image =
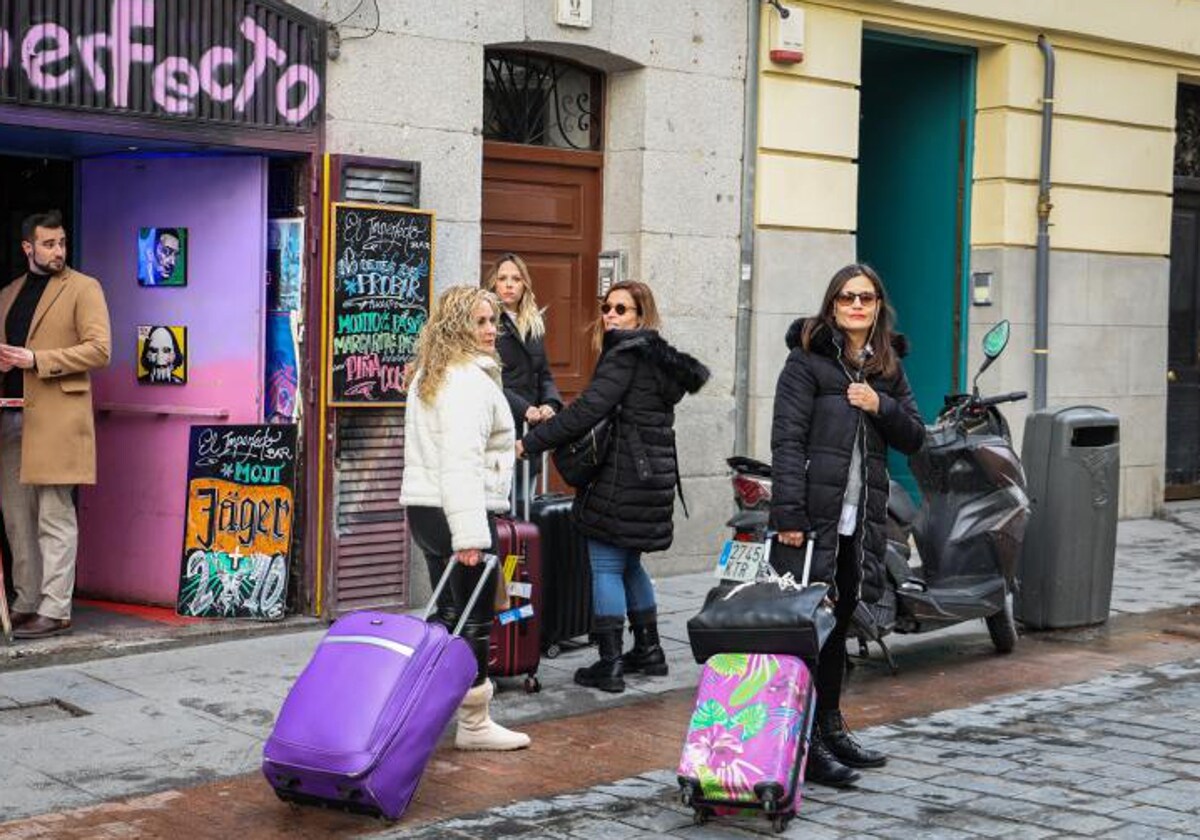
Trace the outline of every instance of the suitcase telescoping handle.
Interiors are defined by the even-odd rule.
[[[801,587],[806,587],[809,585],[812,561],[814,552],[815,532],[805,534],[805,558],[802,576]]]
[[[523,478],[523,485],[526,491],[525,496],[522,501],[523,515],[518,512],[517,491],[517,481],[512,482],[510,493],[510,511],[514,517],[519,516],[525,521],[530,521],[531,501],[534,493],[534,489],[531,484],[531,465],[528,458],[520,459]],[[542,452],[542,461],[540,478],[542,483],[541,492],[544,495],[548,493],[548,460],[549,452]],[[522,422],[522,437],[528,430],[528,424]]]
[[[493,574],[498,561],[496,555],[486,552],[483,556],[484,570],[472,592],[458,622],[452,632],[455,636],[460,635],[467,620],[470,615],[488,580]],[[438,597],[446,585],[455,566],[459,562],[456,553],[450,559],[430,598],[422,619],[427,621],[436,609]]]
[[[802,579],[800,583],[801,588],[809,586],[816,532],[805,532],[805,557],[802,574]],[[777,534],[774,532],[768,532],[765,543],[764,562],[769,563],[769,558],[772,545]]]

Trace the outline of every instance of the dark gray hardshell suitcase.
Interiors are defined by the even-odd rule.
[[[530,519],[538,528],[541,535],[543,588],[542,593],[542,648],[548,658],[557,657],[565,642],[588,636],[592,615],[592,590],[590,564],[585,540],[576,529],[572,515],[573,496],[565,494],[547,494],[533,498],[530,510]]]

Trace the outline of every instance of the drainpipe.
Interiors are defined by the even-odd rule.
[[[754,221],[754,198],[757,140],[760,21],[761,0],[747,0],[747,52],[744,91],[745,108],[743,131],[740,240],[740,273],[737,289],[737,307],[735,333],[735,368],[734,375],[735,431],[734,454],[748,455],[749,439],[751,332],[753,305]]]
[[[1048,335],[1049,230],[1049,219],[1052,206],[1050,199],[1050,171],[1054,86],[1054,50],[1045,35],[1039,35],[1037,43],[1044,57],[1044,81],[1042,103],[1042,123],[1037,222],[1035,273],[1034,399],[1034,410],[1046,408],[1047,393]]]

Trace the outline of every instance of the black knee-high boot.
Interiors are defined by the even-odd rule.
[[[658,633],[656,607],[629,613],[628,617],[634,638],[634,647],[620,657],[625,673],[643,673],[650,676],[663,676],[669,673],[664,651],[661,646]]]
[[[583,686],[597,688],[606,692],[619,693],[625,691],[624,672],[621,656],[624,616],[596,616],[593,620],[593,634],[597,641],[600,657],[598,661],[589,667],[577,669],[573,681]]]

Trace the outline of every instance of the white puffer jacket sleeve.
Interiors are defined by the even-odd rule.
[[[449,524],[454,549],[486,548],[492,543],[487,518],[487,469],[485,455],[494,419],[490,401],[486,400],[486,387],[481,388],[480,377],[467,375],[479,371],[460,366],[448,375],[437,400],[438,424],[441,430],[441,468],[438,473],[443,510]]]

